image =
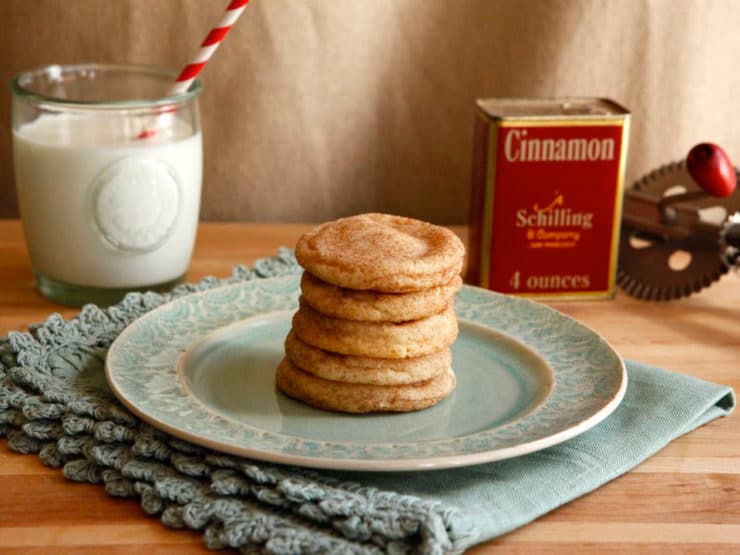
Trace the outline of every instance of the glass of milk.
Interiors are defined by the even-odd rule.
[[[186,93],[168,96],[176,74],[145,67],[86,64],[65,66],[53,65],[21,74],[12,81],[12,124],[16,187],[23,226],[36,282],[43,295],[60,303],[77,306],[90,302],[107,305],[117,302],[130,290],[165,290],[183,279],[189,265],[197,229],[202,179],[202,145],[197,98],[202,88],[197,80]]]

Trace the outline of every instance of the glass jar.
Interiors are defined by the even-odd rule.
[[[186,93],[169,95],[176,74],[148,67],[88,64],[63,66],[54,65],[22,73],[12,81],[12,121],[15,174],[19,208],[36,283],[43,295],[57,302],[77,306],[90,302],[107,305],[118,302],[128,290],[165,290],[183,279],[190,262],[197,228],[202,183],[202,142],[197,99],[202,86],[196,80]]]

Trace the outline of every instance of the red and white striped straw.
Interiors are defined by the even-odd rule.
[[[211,29],[201,44],[201,48],[195,58],[183,68],[169,92],[170,96],[185,93],[211,57],[246,7],[250,0],[231,0],[227,7],[224,15],[217,25]],[[157,135],[156,124],[150,128],[145,128],[137,135],[138,139],[147,139]],[[174,111],[174,108],[164,108],[159,110],[160,114]]]
[[[186,91],[219,46],[229,31],[246,7],[250,0],[231,0],[227,7],[224,15],[217,25],[211,29],[201,44],[201,48],[195,58],[183,68],[170,92],[172,94],[179,94]]]

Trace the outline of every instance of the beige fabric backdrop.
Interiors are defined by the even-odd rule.
[[[426,218],[439,223],[459,223],[467,220],[473,105],[475,97],[503,96],[602,95],[617,99],[634,111],[627,179],[631,180],[654,166],[682,156],[694,142],[710,139],[720,143],[740,162],[740,31],[740,2],[727,0],[523,1],[466,0],[253,0],[222,48],[203,73],[202,109],[205,146],[205,171],[202,218],[259,221],[317,221],[360,211],[381,210]],[[145,63],[178,68],[221,14],[227,0],[0,0],[0,77],[4,83],[18,70],[50,63],[90,61]],[[2,87],[0,98],[0,217],[17,214],[13,181],[7,87]]]

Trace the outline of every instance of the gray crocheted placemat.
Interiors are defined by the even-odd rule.
[[[183,284],[167,294],[130,294],[119,304],[104,310],[88,304],[76,318],[66,321],[56,314],[24,333],[14,332],[0,339],[0,436],[7,436],[9,448],[20,453],[37,453],[46,466],[61,468],[69,480],[102,484],[111,496],[138,497],[144,511],[172,527],[202,530],[207,548],[233,547],[244,553],[296,554],[325,553],[449,553],[460,540],[453,524],[455,509],[435,502],[331,479],[327,474],[247,460],[211,451],[172,437],[144,423],[127,411],[110,392],[103,374],[105,353],[118,334],[137,317],[175,298],[222,285],[301,271],[291,251],[282,248],[276,257],[258,261],[252,271],[239,265],[228,279],[207,278],[197,284]]]

